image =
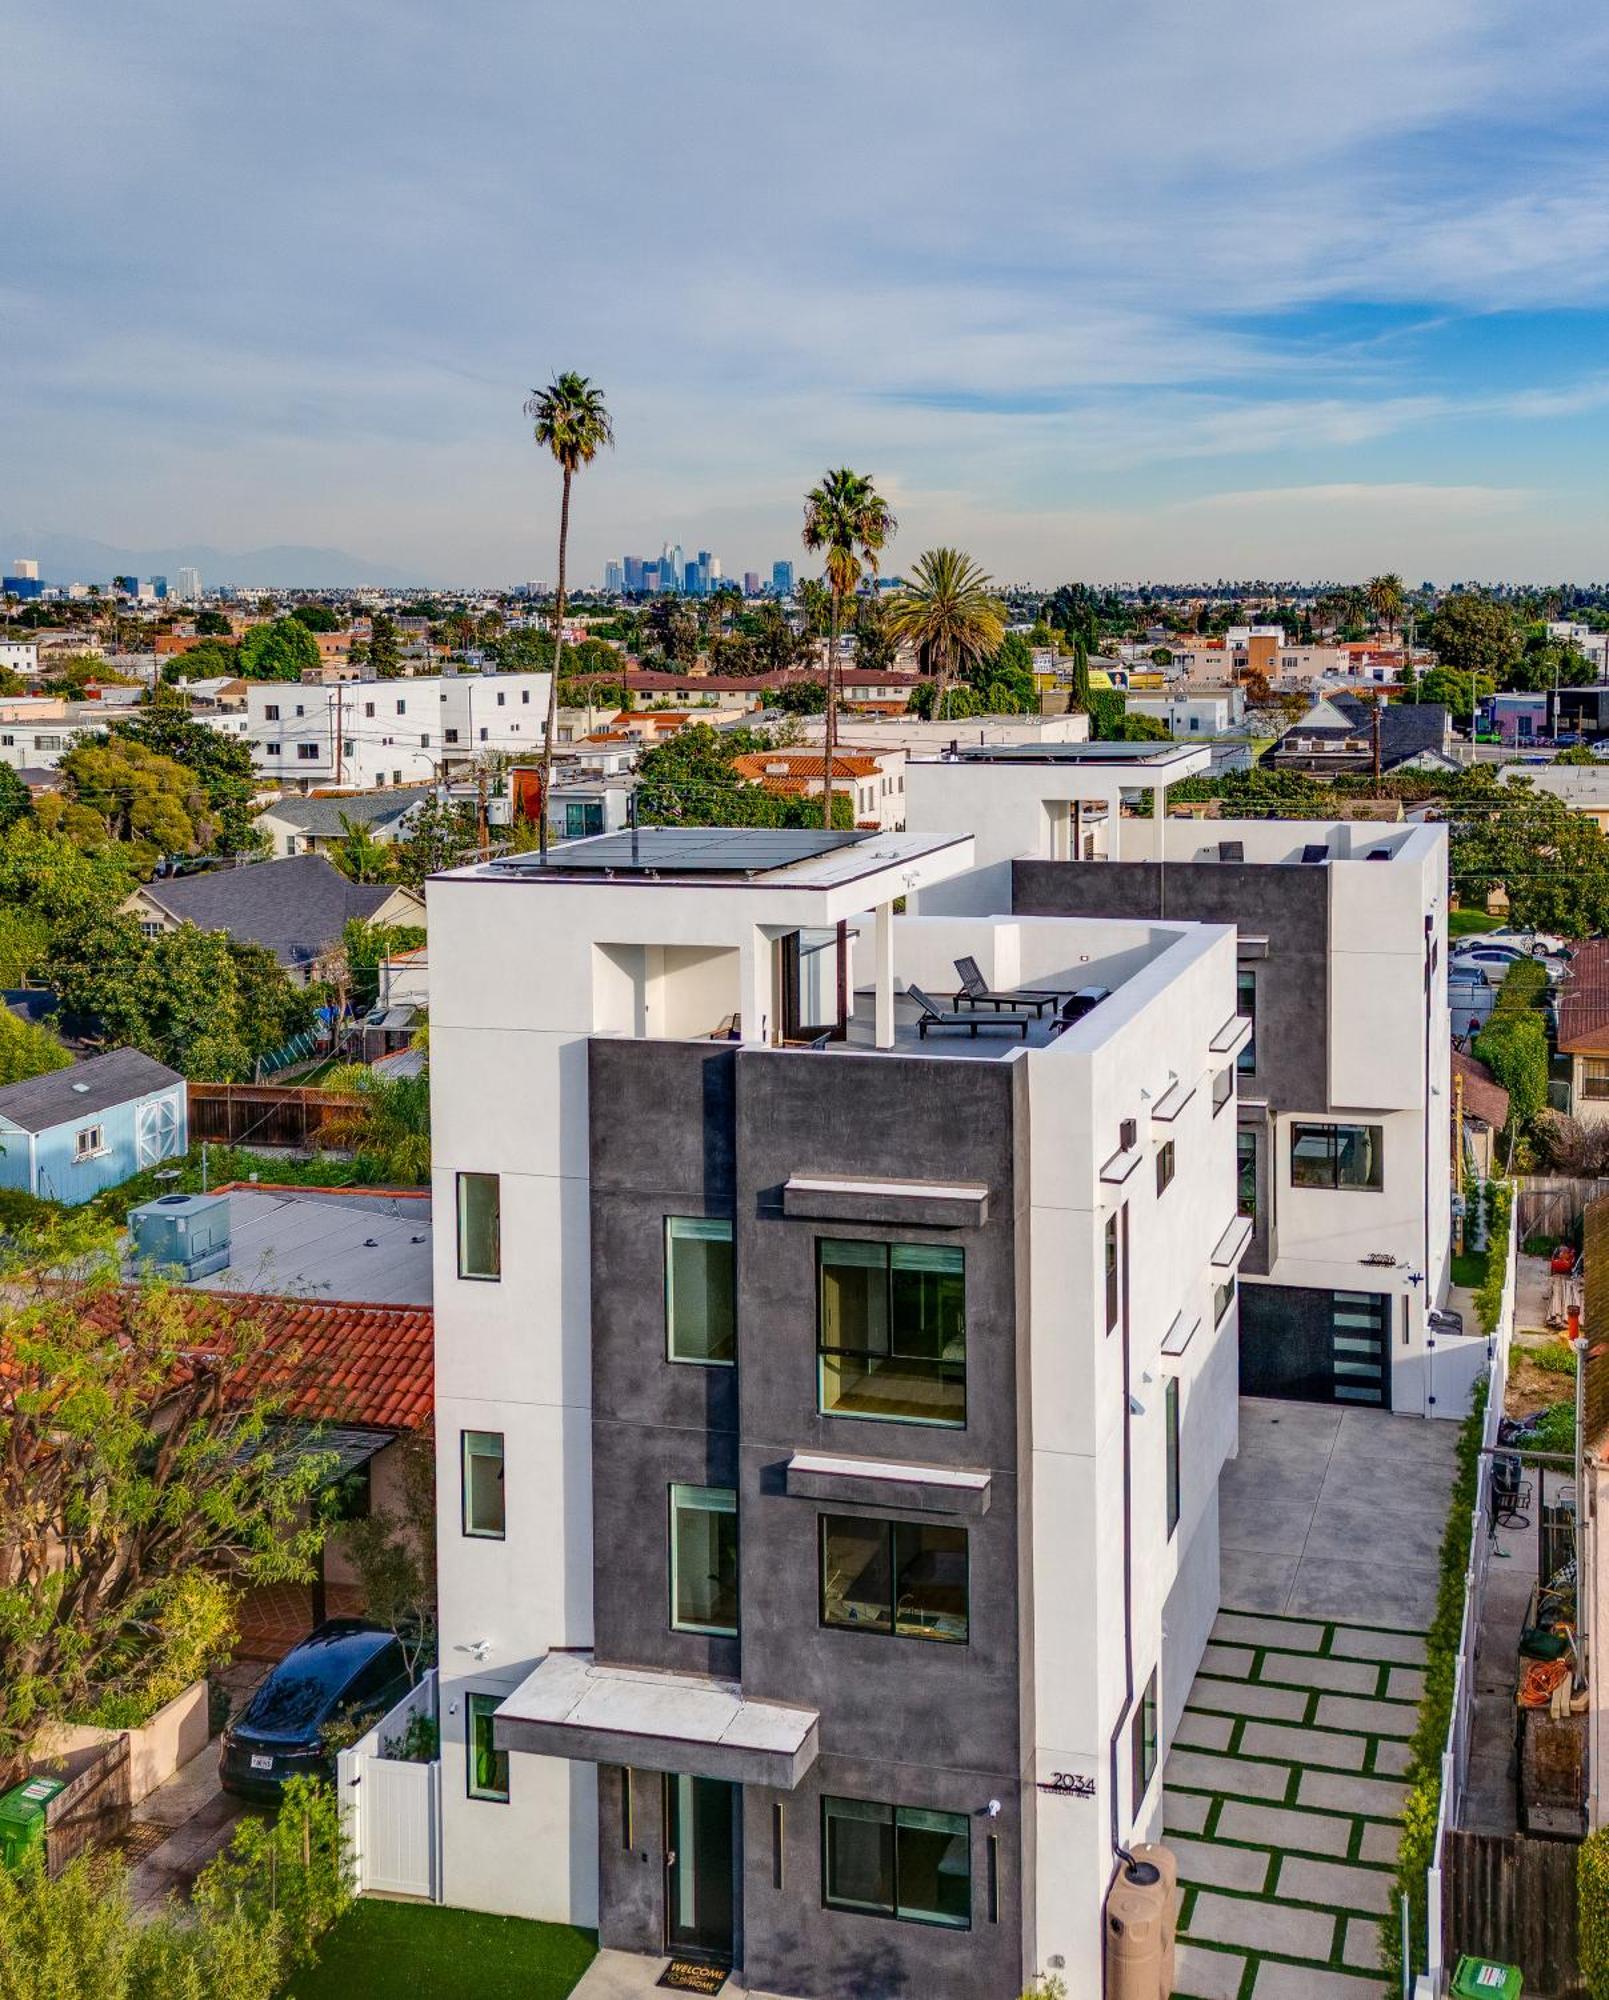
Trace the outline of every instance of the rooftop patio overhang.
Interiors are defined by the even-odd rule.
[[[811,1708],[745,1697],[738,1683],[712,1677],[597,1664],[589,1653],[557,1652],[547,1655],[494,1714],[494,1740],[498,1749],[696,1776],[791,1791],[816,1762],[819,1714]]]

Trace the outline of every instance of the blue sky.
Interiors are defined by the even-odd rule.
[[[148,0],[138,13],[85,0],[11,18],[0,76],[0,155],[9,208],[0,281],[0,447],[10,520],[125,545],[329,543],[446,583],[552,576],[554,486],[519,412],[524,395],[557,368],[578,367],[605,386],[620,442],[579,491],[572,547],[579,575],[669,536],[720,552],[730,573],[796,553],[800,493],[831,462],[872,471],[902,518],[893,561],[950,539],[1011,580],[1241,575],[1604,578],[1609,563],[1609,9],[1559,0],[1122,0],[1018,0],[994,9],[930,0],[786,8],[711,0],[678,11],[542,0],[316,0]]]

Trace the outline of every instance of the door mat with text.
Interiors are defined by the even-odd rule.
[[[698,1994],[711,1995],[719,1993],[727,1980],[729,1968],[716,1964],[673,1959],[657,1982],[659,1988]]]

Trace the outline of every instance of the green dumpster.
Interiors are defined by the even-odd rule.
[[[44,1850],[47,1807],[65,1788],[65,1780],[42,1776],[30,1779],[0,1797],[0,1866],[16,1870],[30,1853]]]
[[[1452,1983],[1452,1994],[1460,2000],[1520,2000],[1522,1989],[1522,1974],[1518,1968],[1465,1954],[1459,1960]]]

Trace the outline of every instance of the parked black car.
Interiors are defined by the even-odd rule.
[[[237,1796],[277,1802],[286,1780],[297,1775],[333,1775],[335,1758],[325,1744],[325,1732],[332,1722],[351,1722],[364,1729],[395,1705],[409,1689],[410,1679],[402,1646],[391,1631],[349,1618],[328,1620],[281,1660],[259,1687],[244,1712],[223,1733],[219,1772],[222,1789]]]

